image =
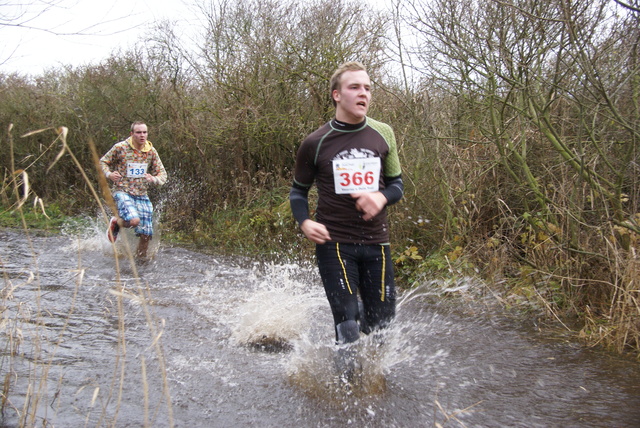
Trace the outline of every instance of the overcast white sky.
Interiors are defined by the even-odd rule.
[[[16,0],[8,2],[0,0],[0,72],[37,75],[50,68],[58,68],[62,65],[71,65],[75,66],[95,63],[107,57],[117,48],[126,48],[132,46],[139,40],[144,29],[155,22],[165,19],[175,21],[186,29],[191,24],[197,25],[198,16],[191,0]],[[23,24],[17,27],[1,25],[8,22]],[[368,0],[374,3],[383,3],[388,0]],[[45,4],[54,2],[55,6],[47,8]]]
[[[140,37],[145,28],[155,21],[166,19],[187,24],[189,20],[196,20],[197,15],[180,0],[57,0],[55,6],[46,8],[46,0],[20,0],[5,2],[0,0],[0,21],[6,22],[8,18],[13,23],[23,23],[19,27],[0,25],[0,72],[17,72],[36,75],[47,69],[65,64],[80,65],[96,62],[107,57],[115,48],[132,46]],[[23,2],[23,6],[13,5]]]

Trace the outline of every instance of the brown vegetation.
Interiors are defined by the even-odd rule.
[[[234,236],[264,236],[253,248],[284,251],[301,243],[285,207],[295,150],[303,137],[332,115],[327,80],[337,64],[354,58],[368,64],[375,86],[372,116],[391,124],[396,131],[407,191],[405,201],[392,210],[399,272],[408,283],[426,270],[449,267],[461,261],[473,264],[487,280],[505,285],[505,295],[535,300],[556,318],[575,317],[586,340],[621,351],[640,349],[640,312],[638,280],[640,105],[639,12],[604,0],[590,2],[542,1],[411,0],[397,3],[390,13],[378,14],[357,4],[339,1],[287,2],[245,0],[232,4],[218,1],[202,7],[203,25],[200,43],[196,50],[183,47],[168,24],[159,25],[151,37],[133,51],[115,55],[97,65],[51,71],[39,76],[0,75],[0,122],[5,130],[12,122],[14,135],[61,124],[69,128],[68,145],[91,178],[96,179],[88,141],[94,140],[100,153],[125,136],[132,120],[144,120],[172,178],[162,212],[164,227],[192,242],[206,244]],[[96,210],[88,185],[72,162],[59,161],[55,169],[47,169],[58,153],[49,135],[41,133],[17,139],[12,157],[3,131],[0,155],[6,185],[17,169],[29,170],[33,193],[71,214]]]

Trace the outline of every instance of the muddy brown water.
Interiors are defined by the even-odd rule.
[[[364,338],[359,345],[364,376],[348,387],[339,381],[333,369],[333,331],[328,307],[314,267],[213,256],[156,242],[154,259],[146,264],[134,267],[126,256],[130,236],[125,235],[114,249],[97,229],[54,236],[41,236],[0,228],[0,264],[4,285],[0,357],[1,380],[10,387],[0,426],[16,426],[213,427],[346,427],[640,427],[640,364],[564,340],[552,340],[531,329],[489,311],[456,310],[435,303],[427,289],[402,295],[393,327],[381,334]],[[474,284],[460,281],[460,287],[473,288]]]

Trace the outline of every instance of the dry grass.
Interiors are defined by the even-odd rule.
[[[78,290],[82,289],[85,270],[82,265],[82,255],[78,253],[78,267],[74,275],[74,291],[72,301],[66,303],[65,313],[60,314],[60,307],[50,307],[42,297],[37,259],[24,218],[27,203],[32,200],[35,207],[45,209],[42,201],[32,190],[29,183],[29,167],[19,170],[13,169],[5,176],[1,191],[2,202],[21,215],[26,239],[31,247],[33,261],[31,267],[18,275],[9,275],[4,267],[10,260],[0,260],[3,273],[3,283],[0,305],[0,368],[2,373],[1,420],[9,417],[21,427],[52,426],[60,405],[64,379],[50,379],[57,354],[63,342],[74,341],[83,342],[81,337],[74,338],[67,328],[81,309],[75,306]],[[136,288],[125,288],[120,275],[120,262],[114,245],[113,250],[117,278],[110,286],[110,292],[115,298],[118,323],[118,341],[114,356],[112,378],[107,384],[86,385],[94,388],[90,403],[79,403],[77,407],[86,409],[85,426],[95,422],[95,426],[120,426],[118,419],[126,384],[142,385],[141,409],[145,426],[153,426],[158,412],[150,414],[149,409],[153,407],[165,409],[167,426],[174,426],[172,409],[161,339],[163,327],[157,325],[149,306],[150,296],[135,269],[134,255],[128,250],[126,256],[134,270]],[[126,300],[133,301],[142,309],[151,340],[148,348],[154,351],[163,388],[163,403],[150,403],[146,360],[141,357],[141,379],[126,379],[127,334],[125,324],[125,304]],[[84,177],[106,222],[107,218],[105,205],[66,142],[68,129],[61,127],[53,130],[56,136],[49,148],[61,147],[49,170],[65,155],[69,156]],[[104,176],[98,173],[100,190],[108,207],[115,208]],[[15,290],[28,287],[35,291],[28,299],[16,299]],[[59,326],[47,326],[45,317],[53,313],[65,321]],[[24,137],[51,132],[50,128],[29,133]],[[94,145],[90,143],[96,163],[98,159]],[[13,148],[13,140],[9,129],[9,143]],[[52,383],[56,392],[51,396]]]
[[[617,273],[617,281],[604,284],[608,289],[612,290],[607,301],[602,301],[598,307],[587,306],[585,312],[586,324],[580,335],[595,345],[602,345],[619,353],[623,353],[629,350],[636,352],[640,360],[640,285],[639,281],[640,263],[636,246],[630,246],[628,250],[622,249],[617,240],[613,238],[608,240],[609,248],[611,255],[610,270]]]

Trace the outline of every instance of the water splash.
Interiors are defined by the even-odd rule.
[[[311,398],[332,404],[344,409],[353,407],[363,398],[381,398],[387,391],[387,383],[395,367],[408,366],[419,364],[424,368],[424,372],[428,373],[430,367],[436,367],[447,355],[447,351],[435,349],[432,354],[424,354],[424,342],[419,337],[421,333],[432,330],[430,325],[437,322],[434,316],[429,322],[394,322],[389,328],[361,337],[359,341],[352,345],[356,347],[356,360],[359,370],[351,380],[346,381],[336,368],[335,361],[337,348],[329,339],[319,343],[304,337],[294,343],[294,349],[285,367],[289,383],[299,389]],[[374,407],[369,407],[367,412],[375,415]]]
[[[246,290],[246,295],[237,301],[233,308],[233,312],[228,314],[227,322],[232,326],[231,338],[235,343],[270,352],[287,351],[292,349],[292,342],[302,337],[311,328],[314,315],[324,306],[328,307],[321,288],[313,284],[318,280],[311,273],[311,271],[296,264],[262,264],[254,265],[252,282],[256,288]]]
[[[309,315],[318,304],[312,296],[305,298],[293,293],[291,289],[285,286],[279,289],[262,290],[257,292],[246,302],[238,307],[238,323],[233,330],[232,337],[237,343],[250,345],[266,351],[290,350],[292,341],[299,338],[303,333],[309,329],[310,321]]]
[[[70,238],[70,244],[62,250],[70,253],[89,252],[98,252],[106,257],[113,256],[115,247],[115,255],[120,258],[128,257],[131,254],[135,254],[138,243],[138,240],[133,229],[121,229],[116,240],[115,246],[107,239],[106,234],[107,225],[101,215],[96,217],[85,217],[82,221],[81,227],[74,223],[66,223],[61,228],[62,235]],[[162,228],[158,221],[154,219],[154,235],[149,245],[147,256],[152,259],[157,253],[160,246],[162,234]]]
[[[548,342],[528,328],[516,328],[496,313],[482,310],[486,302],[470,302],[472,297],[488,295],[481,285],[460,280],[420,287],[399,294],[396,319],[386,331],[363,337],[357,344],[363,374],[348,385],[340,380],[334,364],[335,349],[332,317],[315,265],[267,265],[242,258],[229,258],[197,253],[182,248],[163,246],[153,262],[139,271],[142,276],[124,275],[125,291],[133,290],[138,279],[155,320],[162,320],[162,340],[176,426],[365,426],[369,427],[442,426],[583,426],[586,420],[593,426],[639,426],[638,366],[558,340]],[[23,368],[38,367],[31,359],[32,339],[40,342],[50,381],[37,410],[51,425],[74,426],[96,425],[117,413],[124,424],[166,427],[166,406],[160,394],[164,378],[151,351],[152,336],[140,305],[127,298],[124,310],[127,347],[127,373],[122,385],[122,399],[94,407],[91,384],[100,387],[100,401],[113,384],[114,361],[123,361],[117,351],[120,323],[111,288],[115,277],[113,260],[96,250],[60,252],[65,246],[88,245],[104,237],[102,223],[87,235],[34,237],[28,242],[23,233],[0,229],[0,253],[7,291],[6,305],[15,307],[14,313],[4,312],[19,327],[22,341],[15,370],[24,381],[14,382],[13,405],[22,409],[31,378]],[[291,349],[268,353],[245,342],[255,332],[286,339]],[[18,413],[5,408],[4,424],[18,425]],[[147,395],[156,415],[151,422],[143,420]],[[74,286],[80,265],[84,274],[81,286]],[[54,355],[49,349],[62,338]],[[148,369],[144,382],[140,370]]]

